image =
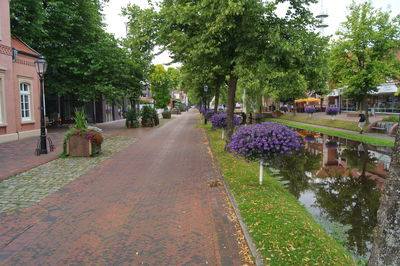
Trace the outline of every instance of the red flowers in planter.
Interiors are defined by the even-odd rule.
[[[93,143],[98,145],[102,143],[104,139],[101,132],[95,130],[90,128],[82,128],[84,129],[79,129],[70,133],[69,135],[72,136],[81,136],[88,140],[89,140]]]

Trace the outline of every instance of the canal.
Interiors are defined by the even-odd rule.
[[[361,258],[368,259],[373,241],[373,230],[377,223],[377,211],[379,207],[380,190],[388,173],[392,149],[388,147],[379,147],[341,138],[304,131],[297,132],[303,137],[305,144],[304,154],[285,157],[278,168],[279,172],[279,179],[286,187],[308,210],[315,220],[321,224],[325,229],[329,233],[349,251],[357,261]]]

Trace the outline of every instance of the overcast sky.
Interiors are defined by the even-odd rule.
[[[114,34],[118,38],[124,37],[126,34],[125,24],[126,20],[124,17],[120,16],[121,8],[127,6],[128,3],[136,4],[143,8],[148,7],[147,0],[110,0],[108,5],[104,8],[105,22],[107,25],[107,31]],[[347,7],[351,4],[352,0],[323,0],[323,6],[329,16],[324,22],[330,26],[324,30],[325,35],[333,35],[338,28],[341,22],[345,21],[347,12]],[[375,8],[381,8],[384,10],[392,10],[392,15],[396,15],[400,13],[400,0],[372,0],[372,3]],[[158,56],[157,56],[153,62],[155,64],[164,64],[170,62],[167,52]],[[317,16],[321,11],[321,3],[311,5],[311,9]],[[362,0],[356,0],[357,4],[363,2]]]

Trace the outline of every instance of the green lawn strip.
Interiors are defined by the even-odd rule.
[[[221,139],[221,131],[210,130],[210,126],[199,125],[199,127],[204,128],[209,136],[211,148],[218,162],[225,180],[229,185],[237,201],[240,211],[254,241],[266,264],[271,265],[356,265],[349,254],[316,222],[302,205],[272,177],[265,176],[263,186],[258,185],[258,176],[259,172],[258,163],[249,163],[224,151],[225,141]]]
[[[318,125],[331,127],[334,128],[345,129],[359,132],[359,128],[357,126],[358,118],[354,118],[356,119],[354,121],[350,121],[326,119],[320,118],[310,117],[302,115],[295,115],[285,114],[280,117],[280,119],[281,119],[299,122]]]
[[[358,141],[369,144],[379,146],[386,146],[393,147],[394,145],[394,141],[386,140],[363,135],[344,132],[329,129],[321,128],[315,126],[309,125],[305,125],[292,122],[283,121],[279,119],[265,119],[265,121],[271,121],[291,127],[312,131],[320,133],[328,134],[334,136],[345,138],[352,140]]]

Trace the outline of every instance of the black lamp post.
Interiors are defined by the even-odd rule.
[[[205,112],[205,124],[207,124],[207,119],[206,117],[208,109],[207,106],[207,98],[208,86],[206,85],[204,85],[204,96]]]
[[[40,106],[41,116],[40,121],[41,125],[40,130],[41,131],[40,138],[40,147],[38,151],[37,152],[38,155],[42,154],[46,154],[48,153],[47,149],[47,145],[46,138],[47,140],[46,131],[45,119],[44,108],[44,83],[43,85],[44,78],[47,68],[47,63],[44,57],[45,56],[39,56],[38,60],[35,61],[35,65],[38,76],[39,74],[40,82]]]

